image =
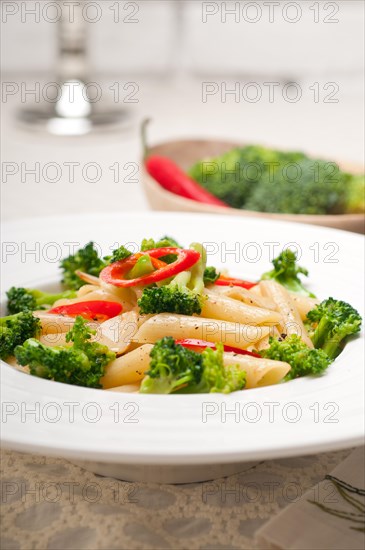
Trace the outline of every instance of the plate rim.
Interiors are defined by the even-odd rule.
[[[278,448],[273,448],[260,450],[228,452],[224,451],[206,455],[193,453],[185,455],[176,455],[164,452],[163,454],[154,453],[142,455],[130,453],[111,452],[86,450],[81,448],[67,449],[60,447],[49,447],[34,443],[18,442],[11,438],[2,438],[4,448],[9,448],[20,451],[37,452],[59,456],[89,460],[99,460],[112,463],[132,463],[155,465],[172,464],[205,464],[242,462],[286,456],[298,456],[339,449],[360,445],[363,441],[363,433],[358,431],[358,435],[352,435],[348,438],[344,437],[332,441],[316,442],[311,445],[304,443],[302,448],[299,444],[292,448],[289,443],[286,447],[282,445]],[[50,219],[54,222],[63,220],[80,221],[80,218],[92,219],[96,216],[119,219],[140,217],[151,218],[178,218],[182,219],[192,217],[201,221],[202,213],[160,212],[137,211],[126,213],[107,213],[93,212],[79,215],[73,214],[35,218],[30,217],[25,219],[3,222],[2,227],[6,226],[7,230],[19,228],[25,221],[29,223],[36,222],[37,224]],[[365,240],[362,235],[328,227],[316,227],[288,221],[275,220],[274,225],[286,228],[292,227],[299,232],[303,230],[309,232],[318,231],[322,234],[338,235],[346,239]],[[246,219],[236,216],[229,217],[217,214],[203,214],[213,219],[225,220],[231,223],[235,218],[238,223],[256,224],[272,226],[272,221],[256,219]],[[44,284],[53,284],[48,276]]]

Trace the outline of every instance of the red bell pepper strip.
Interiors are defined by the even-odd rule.
[[[115,286],[124,288],[138,286],[144,286],[152,284],[174,276],[183,271],[189,269],[199,261],[200,257],[200,253],[192,249],[184,249],[173,247],[165,247],[149,250],[143,253],[139,253],[131,256],[123,260],[112,263],[101,271],[100,278],[105,282]],[[155,271],[146,275],[132,279],[125,278],[137,260],[142,254],[148,254],[152,259],[157,258],[172,254],[177,256],[176,260],[170,264],[166,264]]]
[[[176,344],[179,344],[185,347],[194,351],[199,349],[203,350],[207,348],[216,349],[215,343],[205,341],[197,339],[184,339],[182,340],[176,340]],[[225,345],[224,346],[224,352],[232,352],[238,354],[245,355],[249,355],[254,357],[261,358],[259,354],[245,350]]]
[[[121,314],[123,308],[120,303],[101,300],[96,300],[94,301],[86,301],[63,305],[55,307],[49,310],[47,313],[63,315],[71,317],[82,316],[84,319],[102,322]]]
[[[170,158],[154,155],[148,157],[145,161],[145,165],[148,173],[165,189],[170,192],[189,199],[203,203],[228,208],[227,204],[222,201],[199,185],[196,181],[191,178],[177,165]]]
[[[220,276],[215,282],[214,284],[220,286],[238,286],[247,289],[249,289],[257,285],[257,283],[244,280],[235,278]]]

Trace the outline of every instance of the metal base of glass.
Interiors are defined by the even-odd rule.
[[[98,132],[106,132],[126,130],[131,127],[134,118],[129,110],[113,110],[102,112],[92,112],[84,116],[74,116],[64,117],[57,114],[55,110],[51,111],[34,108],[20,111],[17,118],[21,124],[33,130],[39,130],[55,136],[80,136]]]

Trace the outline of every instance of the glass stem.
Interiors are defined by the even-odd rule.
[[[57,76],[60,84],[72,80],[77,80],[83,82],[87,82],[89,70],[88,64],[87,43],[88,39],[87,24],[83,14],[84,0],[81,0],[77,3],[72,3],[68,6],[63,6],[64,2],[58,0],[62,10],[62,16],[58,24],[58,47]]]

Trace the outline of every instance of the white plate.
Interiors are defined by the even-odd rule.
[[[322,377],[300,379],[283,384],[224,395],[215,394],[170,396],[125,394],[69,386],[24,375],[5,364],[1,364],[2,384],[2,439],[5,446],[13,449],[66,457],[81,462],[99,473],[130,479],[177,482],[211,478],[244,468],[243,462],[332,450],[359,444],[364,440],[364,394],[363,337],[350,341],[341,355]],[[229,269],[232,274],[254,280],[270,267],[270,250],[275,246],[275,254],[289,243],[300,248],[300,264],[310,269],[309,286],[321,298],[332,296],[347,300],[363,314],[363,238],[358,235],[319,227],[243,218],[169,213],[138,213],[126,215],[101,214],[28,220],[3,224],[2,271],[3,291],[13,285],[31,286],[57,280],[59,258],[67,254],[72,242],[76,247],[93,239],[106,253],[117,244],[140,241],[143,237],[158,237],[166,233],[187,244],[193,241],[203,241],[210,251],[208,263]]]

